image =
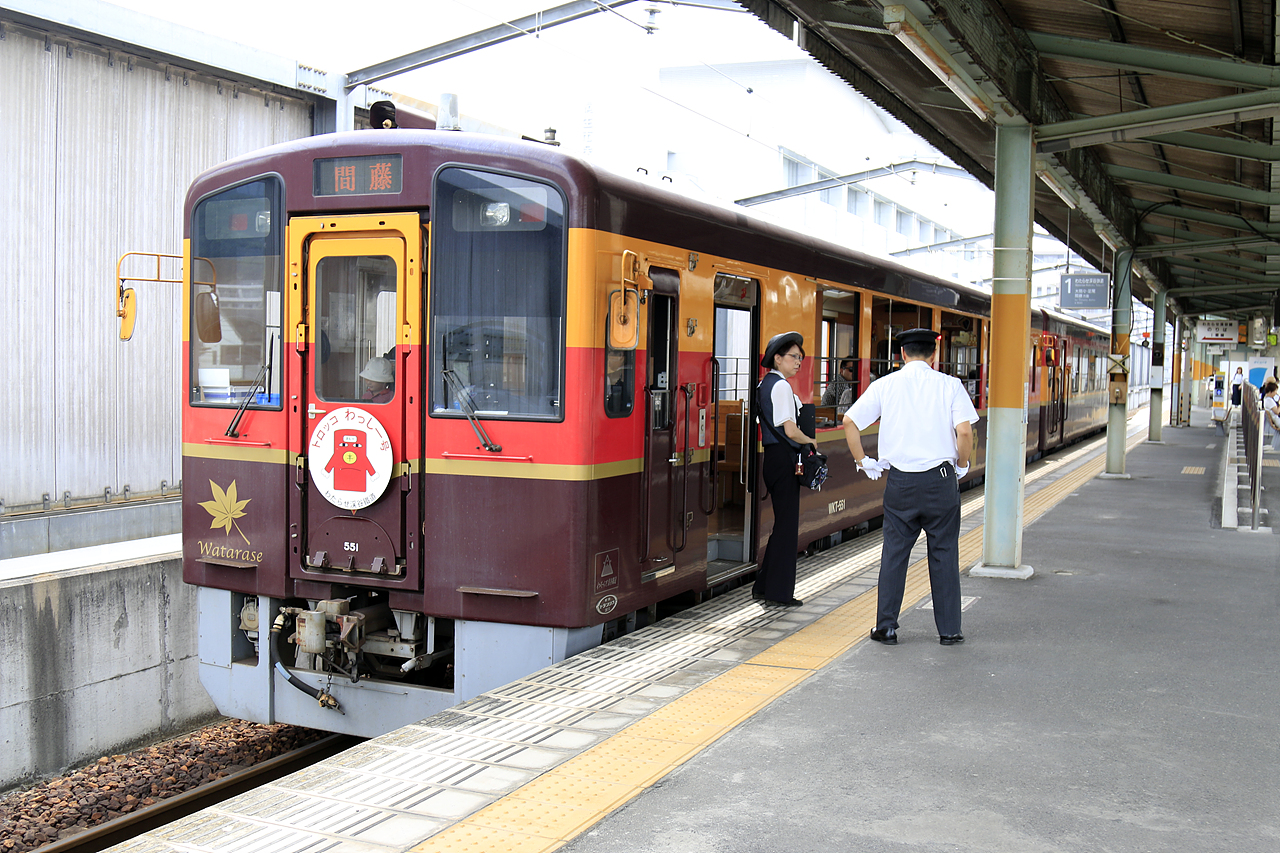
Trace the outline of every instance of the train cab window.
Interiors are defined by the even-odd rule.
[[[191,304],[189,401],[192,405],[237,407],[246,402],[250,407],[280,408],[282,342],[282,303],[281,299],[283,239],[280,180],[268,177],[239,185],[202,199],[195,207],[190,228],[193,269],[190,299]]]
[[[330,402],[359,402],[367,404],[384,404],[394,399],[396,383],[396,294],[397,270],[395,261],[387,256],[335,256],[321,258],[317,263],[315,284],[320,331],[318,344],[315,348],[315,386],[321,399]]]
[[[436,178],[433,218],[431,407],[433,417],[476,415],[492,418],[558,420],[563,418],[566,299],[566,252],[565,201],[557,187],[527,178],[452,166],[441,171]]]
[[[608,417],[624,417],[629,415],[634,408],[635,350],[606,349],[605,380],[605,412]]]

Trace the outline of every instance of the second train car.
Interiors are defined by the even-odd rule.
[[[323,135],[267,148],[201,174],[189,190],[185,210],[183,477],[184,578],[199,588],[201,678],[222,714],[371,736],[419,719],[599,643],[660,601],[713,588],[753,571],[773,522],[760,485],[758,432],[752,416],[762,343],[781,330],[800,330],[809,352],[795,391],[816,404],[846,359],[853,378],[816,415],[832,474],[823,490],[803,495],[800,543],[829,543],[878,515],[883,483],[856,476],[838,422],[845,405],[893,364],[892,337],[904,328],[930,327],[942,335],[938,368],[962,377],[981,412],[985,407],[990,298],[978,291],[607,172],[542,144],[459,132],[395,129]],[[1036,311],[1032,321],[1027,449],[1036,456],[1105,425],[1105,332],[1058,314]],[[969,478],[983,475],[981,443]]]

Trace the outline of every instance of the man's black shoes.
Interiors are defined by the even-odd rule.
[[[963,635],[959,634],[953,635],[941,635],[939,639],[940,645],[947,646],[963,643],[965,639]]]
[[[885,645],[896,645],[898,642],[896,632],[889,627],[884,629],[873,629],[870,633],[870,639]]]

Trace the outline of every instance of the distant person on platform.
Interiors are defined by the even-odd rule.
[[[898,619],[904,592],[910,552],[922,528],[926,533],[930,582],[936,627],[941,645],[962,644],[958,544],[960,517],[959,480],[968,473],[973,445],[973,425],[979,418],[961,380],[933,369],[931,363],[936,347],[937,333],[927,329],[914,329],[901,333],[896,339],[902,346],[903,368],[872,383],[844,415],[846,439],[856,465],[875,481],[885,472],[887,481],[883,502],[883,546],[878,588],[878,615],[871,639],[886,645],[897,644]],[[863,448],[860,433],[879,420],[879,460],[869,457]]]
[[[853,401],[855,360],[851,358],[840,359],[837,377],[828,384],[821,397],[821,405],[847,408]],[[842,414],[844,409],[841,409],[838,413]]]
[[[1242,401],[1242,390],[1245,379],[1241,367],[1237,367],[1237,370],[1232,379],[1231,385],[1232,391],[1232,405],[1236,407],[1240,406]]]
[[[378,355],[368,360],[365,367],[359,375],[365,380],[365,389],[362,396],[362,401],[376,404],[389,402],[394,397],[394,367],[391,361]]]
[[[1263,451],[1268,452],[1280,450],[1280,405],[1280,383],[1273,377],[1268,377],[1260,390],[1260,398],[1263,411],[1263,428],[1264,437],[1271,437],[1271,446]]]

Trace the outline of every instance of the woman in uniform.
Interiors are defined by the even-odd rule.
[[[796,470],[799,446],[816,443],[814,438],[806,435],[797,425],[800,402],[788,381],[798,374],[805,356],[802,335],[795,331],[773,336],[766,349],[760,365],[770,370],[759,385],[758,402],[763,447],[763,478],[774,510],[774,526],[752,592],[753,599],[785,606],[798,606],[803,603],[794,596],[798,542],[800,484]]]

